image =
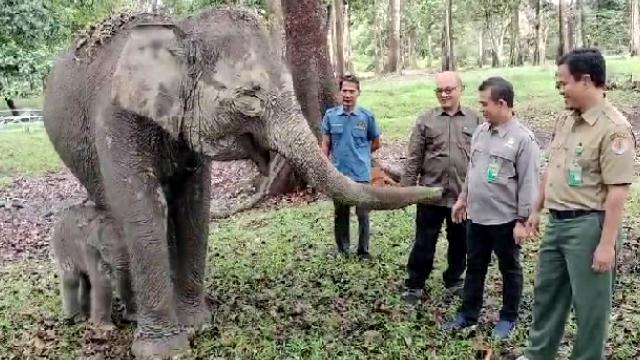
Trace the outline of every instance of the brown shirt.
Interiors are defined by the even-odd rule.
[[[545,189],[545,208],[560,210],[587,209],[602,210],[607,192],[607,185],[631,184],[634,172],[635,138],[628,120],[606,99],[581,115],[574,113],[567,114],[557,121],[549,151],[549,159]]]
[[[470,157],[470,148],[471,138],[477,126],[483,123],[483,118],[471,109],[463,107],[453,116],[448,115],[441,107],[436,107],[419,116],[416,122],[409,141],[408,154],[401,182],[403,186],[415,185],[419,182],[422,186],[438,186],[443,188],[443,196],[435,205],[450,207],[454,204],[460,192],[466,176],[467,168]]]

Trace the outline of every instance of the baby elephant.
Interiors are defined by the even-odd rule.
[[[111,280],[115,280],[119,295],[125,306],[124,320],[135,321],[135,306],[129,274],[129,259],[126,246],[109,216],[97,209],[93,203],[87,202],[82,204],[74,205],[64,209],[59,221],[55,225],[52,242],[53,252],[60,273],[64,318],[74,322],[86,320],[87,315],[90,315],[90,322],[107,327],[112,327],[111,312],[112,291]]]

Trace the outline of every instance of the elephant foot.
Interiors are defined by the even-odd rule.
[[[122,314],[122,321],[126,323],[135,323],[137,320],[137,315],[136,313],[131,311],[125,310]]]
[[[189,352],[189,341],[186,332],[178,329],[171,332],[156,334],[152,337],[141,332],[137,334],[132,344],[131,351],[132,355],[138,359],[165,359],[180,355],[183,355]]]
[[[199,306],[194,306],[182,305],[177,308],[177,315],[179,323],[183,326],[191,329],[195,332],[199,331],[210,321],[211,317],[211,312],[203,300]]]
[[[72,325],[81,323],[86,322],[88,318],[86,314],[77,314],[70,316],[66,316],[62,319],[64,324]]]

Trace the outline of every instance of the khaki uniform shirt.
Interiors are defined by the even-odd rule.
[[[464,189],[467,193],[467,205],[468,217],[472,222],[484,225],[493,225],[504,224],[519,218],[527,218],[531,211],[539,185],[539,147],[532,132],[514,118],[496,127],[486,123],[482,124],[473,135],[471,147],[472,153]]]
[[[466,174],[470,153],[471,138],[476,127],[483,122],[483,118],[471,109],[463,107],[453,116],[448,115],[440,106],[430,110],[418,117],[409,141],[408,154],[401,182],[402,186],[407,186],[419,184],[423,186],[435,186],[443,188],[443,197],[433,204],[440,206],[452,207],[460,193]]]
[[[602,210],[607,192],[607,185],[626,184],[632,183],[634,173],[635,139],[629,122],[606,98],[581,115],[574,113],[567,114],[557,121],[549,151],[549,158],[545,188],[545,208],[557,210]],[[579,174],[581,180],[576,184],[574,174]],[[574,185],[568,185],[572,180]]]

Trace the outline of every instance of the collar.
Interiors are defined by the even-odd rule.
[[[489,124],[488,129],[489,132],[497,131],[498,135],[502,138],[506,136],[506,135],[510,130],[513,124],[515,124],[515,118],[512,117],[511,119],[504,123],[500,125],[496,126]]]
[[[604,108],[608,105],[608,101],[604,96],[599,102],[580,115],[581,118],[591,126],[595,124],[598,119],[598,116],[603,113]]]
[[[346,113],[343,106],[341,104],[338,108],[337,114],[338,116],[347,115],[356,115],[360,113],[359,107],[356,105],[350,114]]]
[[[466,116],[464,109],[460,105],[457,111],[453,116]],[[442,116],[450,116],[442,107],[438,107],[438,114],[440,114]]]

